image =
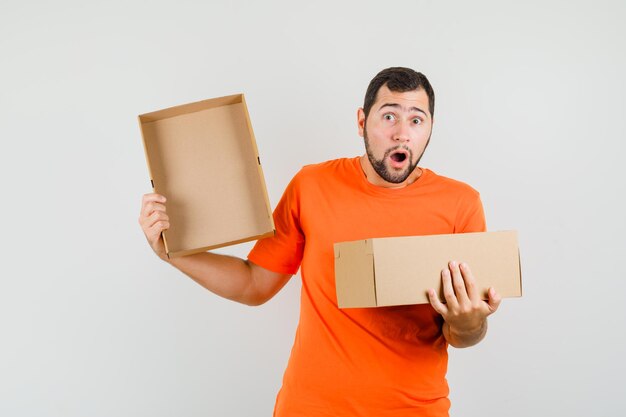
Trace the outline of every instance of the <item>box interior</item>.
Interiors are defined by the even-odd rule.
[[[169,256],[178,256],[253,239],[272,234],[274,228],[259,159],[243,95],[235,95],[172,108],[139,116],[154,192],[165,195],[168,200],[166,205],[171,227],[164,234]]]

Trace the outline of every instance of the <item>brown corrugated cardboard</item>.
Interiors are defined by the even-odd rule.
[[[167,212],[170,219],[170,227],[164,234],[165,247],[169,257],[183,256],[211,249],[270,236],[274,233],[274,224],[257,148],[243,93],[179,106],[141,115],[139,119],[150,177],[154,191],[167,197]]]
[[[371,307],[428,303],[427,289],[433,288],[438,291],[442,300],[441,270],[447,267],[449,261],[454,260],[468,264],[476,280],[481,295],[486,299],[487,290],[493,286],[502,297],[518,297],[522,295],[521,276],[521,269],[517,239],[517,232],[513,231],[383,238],[377,238],[334,244],[335,258],[335,274],[338,303],[340,308],[357,307]]]

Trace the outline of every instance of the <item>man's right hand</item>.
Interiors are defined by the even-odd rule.
[[[142,201],[142,205],[139,219],[139,223],[151,247],[158,256],[163,260],[168,261],[163,240],[161,233],[170,227],[169,218],[167,214],[165,205],[166,199],[164,196],[154,193],[144,194]]]
[[[165,197],[154,192],[143,196],[139,222],[150,245],[156,254],[162,259],[181,271],[208,290],[224,298],[249,305],[260,305],[274,296],[288,281],[291,275],[274,272],[241,258],[206,252],[168,259],[161,233],[170,227],[169,218],[166,212]]]

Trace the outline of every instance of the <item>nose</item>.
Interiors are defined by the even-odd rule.
[[[393,139],[394,137],[394,141],[402,143],[408,142],[410,139],[410,128],[409,123],[405,122],[401,122],[396,125],[396,130],[395,128]]]

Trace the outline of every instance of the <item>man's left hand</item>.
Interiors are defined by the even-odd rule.
[[[442,270],[442,275],[443,292],[446,303],[442,302],[434,289],[430,289],[428,293],[431,305],[444,319],[443,333],[448,343],[456,347],[467,347],[476,344],[485,336],[487,328],[487,317],[497,310],[502,300],[493,287],[488,289],[488,300],[484,301],[479,293],[475,280],[468,264],[451,261],[446,269]]]

